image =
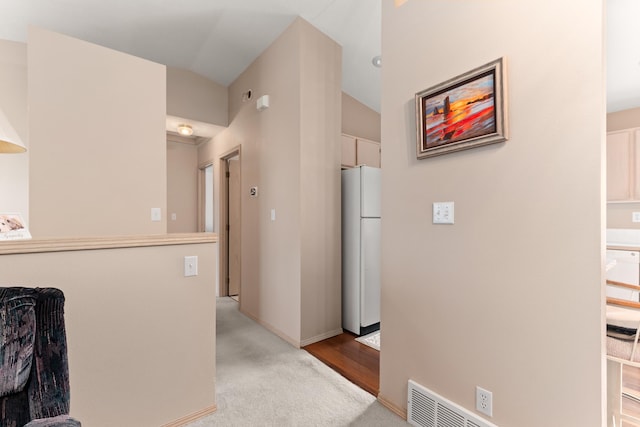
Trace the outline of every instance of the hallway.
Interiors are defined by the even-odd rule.
[[[216,392],[217,412],[193,423],[188,427],[227,426],[377,426],[383,427],[408,426],[406,422],[382,406],[372,395],[361,389],[303,350],[295,348],[239,312],[237,303],[228,297],[217,298],[216,367]]]

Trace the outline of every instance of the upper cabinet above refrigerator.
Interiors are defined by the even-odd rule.
[[[381,167],[381,152],[380,143],[375,141],[370,140],[345,134],[342,134],[342,166],[346,168],[364,165],[379,168]]]

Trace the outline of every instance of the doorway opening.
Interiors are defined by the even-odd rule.
[[[220,240],[219,291],[219,296],[229,296],[242,304],[241,299],[241,164],[240,147],[237,147],[220,157],[220,225],[219,236]]]

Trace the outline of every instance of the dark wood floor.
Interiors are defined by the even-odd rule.
[[[366,391],[377,397],[379,390],[379,351],[355,341],[356,335],[346,332],[338,336],[309,345],[303,348],[324,363]]]

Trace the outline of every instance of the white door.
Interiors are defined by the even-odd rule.
[[[228,161],[228,170],[229,174],[228,185],[228,277],[229,281],[228,294],[231,296],[236,296],[240,294],[240,217],[241,213],[240,208],[240,163],[239,158],[233,158]]]

